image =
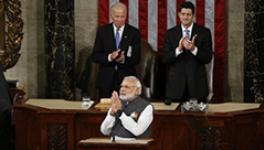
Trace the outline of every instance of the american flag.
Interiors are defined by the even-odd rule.
[[[186,0],[98,0],[98,24],[101,25],[111,22],[110,11],[110,7],[115,3],[119,1],[127,5],[128,13],[127,22],[131,25],[135,26],[139,29],[141,33],[141,37],[151,45],[153,49],[157,51],[161,55],[166,31],[174,26],[179,23],[179,19],[177,13],[179,9],[180,4]],[[211,30],[213,41],[214,57],[211,63],[207,65],[208,78],[209,82],[210,92],[212,96],[213,93],[213,102],[219,102],[223,101],[224,93],[224,58],[226,46],[226,4],[225,0],[189,0],[194,4],[196,8],[195,17],[195,22],[201,25],[205,26]]]

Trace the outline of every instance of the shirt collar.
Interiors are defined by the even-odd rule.
[[[187,28],[190,32],[191,33],[192,32],[193,24],[195,23],[193,23]],[[186,28],[181,24],[182,31],[186,30]]]
[[[119,32],[121,32],[122,33],[125,27],[125,24],[119,28]],[[117,28],[113,23],[114,32],[116,32]]]

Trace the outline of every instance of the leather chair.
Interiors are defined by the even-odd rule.
[[[152,98],[152,97],[154,90],[155,85],[154,79],[155,81],[155,75],[154,70],[155,72],[156,56],[157,55],[156,53],[151,47],[148,43],[142,40],[141,43],[141,60],[139,64],[136,69],[137,69],[138,78],[139,78],[142,84],[142,96],[146,98]]]
[[[163,101],[165,93],[166,69],[167,70],[166,66],[162,61],[162,56],[152,49],[152,48],[147,42],[143,41],[141,43],[142,48],[141,51],[141,61],[137,69],[138,75],[141,82],[143,86],[143,91],[142,96],[151,100],[152,101]]]
[[[155,81],[154,83],[155,77],[155,72],[154,74],[156,62],[156,53],[151,47],[148,43],[142,40],[141,43],[141,59],[140,63],[137,67],[138,76],[143,86],[143,91],[142,95],[147,98],[151,98],[151,97],[154,93]],[[85,67],[81,73],[78,80],[77,84],[77,88],[81,89],[81,95],[84,96],[88,96],[92,98],[93,100],[97,101],[98,99],[98,91],[96,87],[96,79],[99,65],[92,62],[92,61],[89,53],[89,55],[86,61]]]

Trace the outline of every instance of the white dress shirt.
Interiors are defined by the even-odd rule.
[[[141,113],[137,121],[135,121],[131,116],[127,116],[123,111],[119,118],[124,128],[131,132],[133,135],[138,136],[144,133],[147,129],[153,120],[153,106],[149,104]],[[113,116],[109,113],[111,112],[111,107],[108,111],[107,115],[103,122],[102,123],[100,128],[101,132],[105,135],[110,135],[111,132],[113,127],[115,124],[115,116]],[[123,139],[122,137],[116,137],[116,140]],[[125,139],[127,139],[126,137]]]
[[[124,31],[125,25],[124,25],[120,27],[118,32],[119,32],[120,37],[120,41],[121,43],[123,33]],[[114,35],[116,35],[117,29],[117,27],[113,24]],[[114,61],[111,59],[111,54],[109,54],[108,57],[108,61],[110,62]]]

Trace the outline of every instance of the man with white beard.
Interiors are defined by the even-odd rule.
[[[101,125],[101,132],[105,135],[110,135],[112,138],[112,140],[126,140],[140,138],[145,138],[150,136],[150,125],[153,120],[153,106],[147,101],[140,96],[142,89],[141,83],[136,77],[132,76],[127,76],[122,80],[120,91],[119,90],[120,95],[115,91],[113,92],[111,97],[112,103],[110,109],[109,109],[106,117]]]

